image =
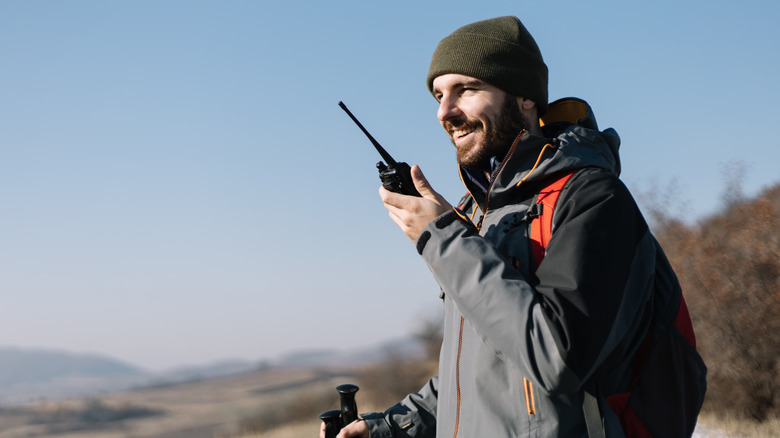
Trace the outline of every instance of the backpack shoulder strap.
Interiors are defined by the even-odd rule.
[[[545,256],[547,246],[552,236],[552,221],[554,209],[562,189],[575,172],[570,172],[542,189],[537,196],[536,203],[539,214],[532,218],[530,224],[530,233],[533,257],[537,267]]]
[[[540,190],[536,198],[535,207],[536,215],[530,220],[530,234],[534,261],[538,268],[545,255],[547,246],[552,236],[552,220],[555,206],[562,189],[576,171],[566,174]],[[605,438],[605,432],[602,421],[595,384],[590,380],[583,389],[583,411],[589,438]]]

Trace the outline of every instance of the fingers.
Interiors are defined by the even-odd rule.
[[[336,438],[351,438],[349,437],[368,438],[369,436],[369,430],[366,420],[359,419],[342,428]]]
[[[422,196],[439,204],[447,204],[443,197],[434,190],[418,165],[414,165],[411,169],[411,175],[413,183]],[[403,208],[408,205],[413,205],[419,198],[405,195],[390,191],[381,186],[380,189],[380,196],[385,204],[392,205]]]
[[[432,188],[420,169],[416,164],[411,171],[412,178],[415,186],[423,197],[408,196],[389,191],[383,187],[379,187],[379,194],[391,218],[409,238],[412,242],[416,242],[420,234],[427,224],[443,213],[452,209],[450,204]]]
[[[380,186],[379,191],[380,197],[384,204],[389,205],[396,205],[403,200],[402,195],[388,190],[384,186]]]

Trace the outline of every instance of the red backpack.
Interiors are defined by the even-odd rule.
[[[644,341],[636,354],[635,367],[631,385],[626,393],[602,394],[610,407],[619,418],[626,437],[657,438],[690,437],[693,433],[706,390],[706,367],[695,348],[695,338],[689,313],[676,278],[667,279],[657,276],[653,297],[654,317]],[[541,263],[552,234],[552,218],[557,198],[575,171],[542,188],[536,199],[540,214],[531,220],[530,229],[533,257],[537,266]],[[597,400],[591,392],[597,392],[597,388],[586,392],[583,408],[590,438],[606,437]],[[665,266],[669,263],[661,252],[658,263]],[[588,382],[585,388],[595,388],[594,382]]]

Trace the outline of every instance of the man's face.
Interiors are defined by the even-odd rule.
[[[445,74],[434,79],[433,84],[434,95],[440,103],[437,116],[457,149],[457,160],[463,168],[490,171],[490,158],[496,156],[503,159],[517,134],[528,126],[515,97],[492,85],[472,77],[458,74]]]

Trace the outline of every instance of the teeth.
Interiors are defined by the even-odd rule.
[[[458,138],[462,137],[474,131],[472,130],[456,130],[455,132],[454,130],[452,136]]]

